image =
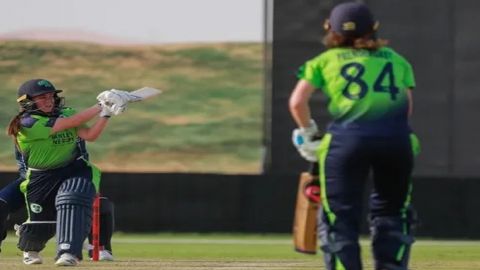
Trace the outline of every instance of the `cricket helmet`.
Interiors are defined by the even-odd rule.
[[[24,110],[29,111],[34,111],[37,109],[35,104],[32,99],[33,97],[48,93],[55,93],[54,97],[55,99],[55,104],[56,108],[63,107],[63,98],[60,98],[57,94],[63,91],[55,88],[53,84],[47,80],[43,79],[33,79],[25,82],[20,86],[17,92],[17,101]]]
[[[374,19],[373,15],[369,9],[365,4],[353,2],[347,2],[335,6],[331,11],[329,19],[326,20],[324,26],[325,30],[330,30],[346,37],[357,38],[376,31],[379,26],[379,22]]]

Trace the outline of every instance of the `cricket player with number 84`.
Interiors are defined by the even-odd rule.
[[[419,142],[409,125],[409,118],[413,110],[412,90],[415,86],[414,74],[408,61],[398,53],[386,45],[386,41],[378,38],[376,33],[379,23],[366,5],[355,2],[345,2],[334,7],[324,25],[326,33],[323,42],[327,50],[305,63],[299,70],[297,83],[290,97],[289,106],[293,118],[298,126],[293,132],[293,143],[302,157],[309,161],[318,162],[322,210],[319,217],[319,238],[327,270],[362,270],[359,241],[359,233],[362,209],[362,199],[369,173],[372,172],[373,186],[370,196],[369,212],[374,270],[407,270],[411,245],[414,241],[411,228],[413,224],[411,202],[412,183],[411,178],[415,157],[419,151]],[[332,120],[319,142],[312,139],[318,130],[316,123],[311,119],[309,99],[317,88],[328,97],[328,111]]]

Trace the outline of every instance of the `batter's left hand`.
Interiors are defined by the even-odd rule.
[[[320,143],[320,140],[315,140],[314,136],[318,133],[318,129],[316,123],[312,120],[310,120],[310,126],[308,127],[294,129],[292,136],[292,141],[294,145],[297,149],[301,156],[308,161],[313,162],[318,161],[317,153],[317,149]]]
[[[117,115],[125,111],[126,110],[129,99],[126,94],[122,93],[124,91],[113,89],[105,91],[104,91],[97,96],[97,100],[98,100],[102,107],[108,107],[113,115]]]

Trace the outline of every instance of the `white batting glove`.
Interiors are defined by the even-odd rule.
[[[313,140],[313,137],[318,133],[318,129],[316,123],[311,118],[309,127],[299,128],[293,130],[292,137],[292,141],[294,145],[297,149],[301,156],[308,161],[313,162],[318,161],[317,153],[317,149],[320,143],[320,140]]]
[[[111,112],[113,115],[117,115],[121,113],[126,110],[127,104],[129,100],[128,96],[123,93],[124,91],[113,89],[105,91],[104,91],[97,96],[97,99],[102,106],[103,107],[109,107]]]
[[[102,101],[103,102],[99,102],[100,107],[101,105],[101,110],[99,114],[100,117],[104,117],[109,118],[113,113],[112,108],[104,102]]]

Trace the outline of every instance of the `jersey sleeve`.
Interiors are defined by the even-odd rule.
[[[308,61],[303,65],[299,68],[297,75],[297,79],[302,79],[307,81],[311,84],[316,88],[319,89],[323,87],[325,83],[323,76],[320,69],[318,60],[314,59],[309,61]]]
[[[411,65],[411,64],[406,61],[405,62],[405,70],[404,83],[407,87],[412,89],[415,88],[416,84],[412,66]]]
[[[398,64],[399,65],[403,68],[403,72],[401,80],[402,86],[412,89],[416,86],[415,78],[412,66],[411,65],[408,60],[401,55],[395,52],[391,49],[390,49],[392,52],[396,54],[396,58],[395,58]]]
[[[55,122],[56,118],[44,118],[46,117],[38,118],[30,116],[21,119],[21,127],[22,125],[21,132],[22,138],[28,138],[28,140],[44,139],[49,137],[51,133],[51,130]]]
[[[64,107],[61,112],[62,117],[70,117],[76,114],[77,112],[78,111],[70,107]],[[83,123],[83,124],[77,127],[76,129],[84,127],[88,127],[87,123]]]
[[[72,108],[68,107],[64,107],[61,112],[62,115],[66,117],[69,117],[75,114],[76,112],[76,110]]]

